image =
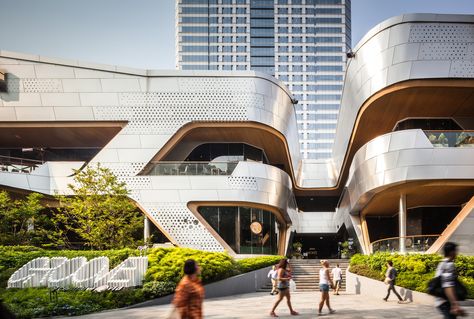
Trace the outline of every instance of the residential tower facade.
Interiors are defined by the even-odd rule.
[[[176,6],[176,65],[179,70],[210,70],[233,71],[254,70],[274,76],[286,84],[297,101],[296,110],[301,151],[304,158],[313,159],[330,159],[342,91],[346,57],[346,52],[350,50],[350,0],[178,0]]]

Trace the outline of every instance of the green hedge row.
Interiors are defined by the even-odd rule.
[[[378,280],[383,280],[386,269],[386,264],[390,259],[398,272],[397,281],[397,285],[402,287],[421,292],[426,292],[429,280],[434,277],[437,265],[442,259],[441,255],[433,254],[416,254],[404,255],[385,253],[378,253],[371,255],[365,255],[357,254],[352,257],[350,263],[350,271],[356,274]],[[461,281],[465,284],[469,291],[468,298],[474,298],[474,256],[458,256],[455,262],[456,268]]]
[[[108,256],[113,268],[128,257],[138,255],[139,251],[130,249],[99,251],[74,251],[66,250],[58,251],[46,250],[34,247],[0,247],[0,297],[12,310],[20,318],[28,318],[57,315],[80,315],[103,310],[122,307],[166,295],[172,293],[183,274],[183,265],[185,260],[191,258],[197,260],[201,267],[203,283],[207,283],[223,279],[235,275],[275,264],[283,257],[277,256],[267,256],[235,260],[226,253],[215,253],[183,248],[161,248],[148,250],[149,266],[143,287],[135,289],[127,289],[117,292],[103,292],[99,293],[80,290],[62,291],[58,292],[57,298],[50,298],[49,290],[44,288],[14,289],[5,289],[8,278],[17,269],[34,258],[64,256],[69,258],[84,256],[90,259],[100,256]]]

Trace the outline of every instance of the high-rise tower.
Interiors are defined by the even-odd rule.
[[[272,75],[286,83],[299,102],[296,107],[301,150],[305,158],[322,159],[330,157],[340,103],[346,59],[346,53],[350,48],[350,0],[178,0],[176,10],[177,68],[185,70],[254,70]]]

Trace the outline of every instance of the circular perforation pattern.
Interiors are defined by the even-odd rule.
[[[470,42],[474,42],[474,26],[467,25],[445,24],[438,24],[433,23],[429,24],[415,24],[411,26],[410,31],[409,42],[444,42],[442,43],[451,42],[458,42],[463,43]]]
[[[462,60],[468,58],[468,51],[469,45],[466,43],[425,43],[421,45],[420,51],[419,58],[423,60]]]
[[[215,91],[248,92],[255,92],[255,86],[254,81],[249,79],[233,78],[179,78],[179,85],[180,89],[184,90],[197,91]]]
[[[232,189],[247,190],[255,190],[255,192],[258,188],[257,185],[257,181],[255,177],[235,176],[229,176],[228,179],[230,188]]]
[[[147,163],[142,163],[138,162],[132,163],[113,163],[101,162],[101,165],[110,169],[116,176],[120,178],[124,177],[133,176],[137,175],[144,167]]]
[[[50,92],[54,93],[55,92],[62,92],[62,88],[61,81],[56,79],[22,79],[24,92],[34,93],[38,93],[42,92],[46,93]]]
[[[20,92],[21,85],[20,80],[16,78],[12,78],[7,75],[7,81],[6,79],[7,88],[7,92],[10,93],[16,93]]]
[[[147,211],[164,230],[169,233],[172,238],[176,241],[178,245],[185,247],[197,248],[209,251],[225,251],[222,246],[188,209],[185,203],[169,203],[165,204],[157,203],[145,203],[143,206]]]
[[[172,134],[185,124],[194,121],[248,121],[247,108],[264,108],[264,96],[252,94],[218,92],[220,93],[127,93],[119,94],[121,107],[94,107],[95,119],[102,120],[129,120],[122,134]]]
[[[125,183],[126,183],[128,189],[134,190],[147,189],[152,189],[152,182],[150,177],[146,176],[134,176],[130,177],[119,177],[119,180]]]
[[[450,76],[457,77],[465,77],[472,78],[474,75],[474,61],[453,61],[451,67]]]

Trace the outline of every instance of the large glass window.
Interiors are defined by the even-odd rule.
[[[193,161],[206,162],[215,161],[219,162],[234,161],[256,161],[264,163],[268,163],[268,160],[264,151],[253,146],[242,143],[205,143],[207,144],[202,144],[194,149],[184,161]]]
[[[278,230],[276,217],[272,212],[257,208],[253,208],[240,206],[227,206],[211,207],[200,207],[198,210],[201,215],[207,222],[222,238],[237,254],[278,254],[277,234]]]

